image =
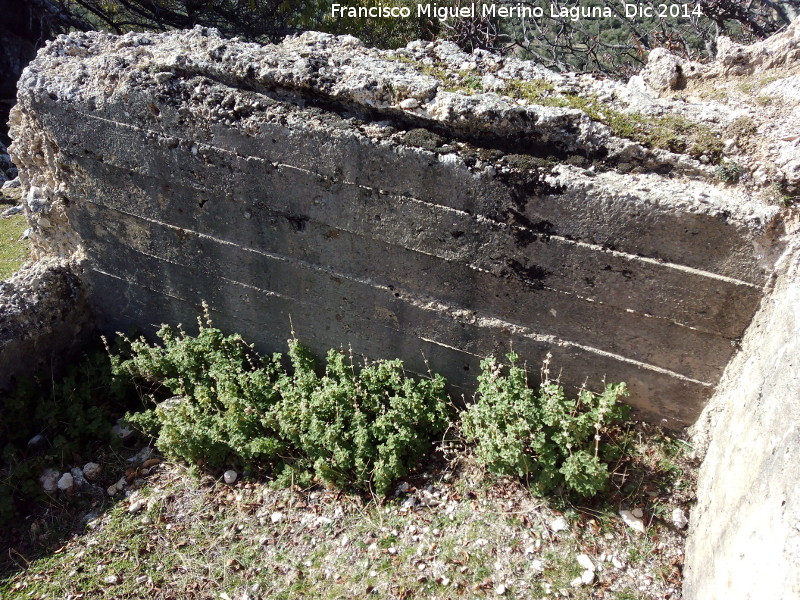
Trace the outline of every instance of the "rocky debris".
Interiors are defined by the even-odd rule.
[[[796,19],[787,29],[762,41],[749,45],[741,45],[726,37],[720,37],[717,41],[717,56],[709,71],[710,76],[730,75],[739,76],[795,64],[800,60],[800,19]]]
[[[645,526],[643,521],[641,517],[637,517],[632,511],[626,510],[620,510],[619,514],[623,522],[631,528],[639,533],[645,533]]]
[[[124,489],[128,484],[127,480],[125,476],[122,476],[116,483],[112,485],[107,488],[107,492],[109,496],[113,496]]]
[[[595,569],[595,565],[587,554],[579,554],[577,557],[577,561],[581,567],[585,570],[589,570],[594,571]]]
[[[109,575],[105,577],[104,576],[103,582],[109,585],[116,585],[120,584],[122,580],[121,579],[118,575]]]
[[[579,554],[576,558],[577,562],[584,570],[580,576],[575,578],[570,582],[573,587],[579,587],[585,585],[589,585],[593,583],[595,578],[595,572],[597,568],[596,566],[589,556],[585,554]]]
[[[400,108],[407,110],[415,109],[419,107],[419,101],[415,98],[407,98],[399,103]]]
[[[46,442],[46,437],[42,434],[37,434],[30,439],[27,443],[27,447],[32,450],[37,450],[44,446]]]
[[[679,529],[684,529],[688,526],[689,520],[682,508],[675,508],[672,512],[671,517],[672,523]]]
[[[666,48],[656,48],[649,53],[647,64],[640,74],[644,81],[651,87],[658,92],[672,91],[682,89],[686,87],[686,78],[683,67],[683,60],[672,54]]]
[[[93,462],[89,462],[84,465],[83,469],[83,473],[86,479],[93,481],[98,479],[101,475],[102,471],[102,467],[97,463]]]
[[[74,481],[73,477],[71,473],[65,473],[58,479],[57,485],[58,489],[64,491],[68,492],[72,492],[74,485]]]
[[[123,441],[127,441],[135,434],[134,430],[130,427],[121,419],[111,427],[111,433],[112,435]],[[134,462],[139,460],[139,456],[133,458],[127,460],[130,462]]]
[[[226,484],[232,484],[236,481],[238,477],[238,473],[233,470],[226,470],[223,475],[223,479]]]
[[[134,514],[144,509],[147,505],[147,500],[142,498],[135,498],[131,497],[132,499],[129,505],[128,510],[129,514]]]
[[[21,183],[18,176],[13,179],[7,181],[3,183],[0,189],[5,190],[17,189],[21,187]]]
[[[43,490],[48,493],[54,493],[58,488],[58,484],[61,473],[54,469],[48,468],[43,471],[40,477],[40,482]]]
[[[555,533],[569,529],[568,528],[568,522],[562,517],[558,517],[549,522],[549,526],[551,530]]]
[[[281,522],[284,521],[285,517],[284,513],[280,512],[274,512],[270,515],[270,519],[271,523],[276,524]]]
[[[15,180],[18,176],[17,169],[13,163],[6,147],[1,141],[0,143],[0,183],[4,184],[10,180]]]
[[[144,466],[144,463],[147,462],[152,454],[153,450],[151,446],[147,445],[142,447],[137,453],[126,460],[126,462],[135,465],[140,465]],[[124,426],[127,428],[127,425]]]
[[[74,486],[78,490],[84,487],[87,483],[83,472],[81,468],[77,467],[70,468],[70,474],[73,480]]]
[[[90,333],[89,311],[85,286],[64,260],[44,259],[24,267],[9,279],[0,283],[0,363],[3,367],[0,371],[0,389],[5,388],[12,377],[36,372],[45,364],[57,367],[72,350],[83,346],[84,339]]]
[[[23,212],[23,205],[17,205],[4,210],[0,215],[0,217],[9,217],[24,213]]]
[[[595,578],[595,574],[593,570],[587,570],[584,570],[580,576],[573,579],[570,583],[572,587],[579,587],[584,585],[588,585],[592,584]]]

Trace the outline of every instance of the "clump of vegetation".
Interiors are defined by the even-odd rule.
[[[434,151],[438,148],[445,144],[446,140],[441,136],[423,128],[416,128],[408,131],[404,137],[404,142],[409,145],[419,147],[430,151]]]
[[[335,487],[386,495],[395,480],[406,475],[453,422],[443,377],[434,374],[420,379],[407,376],[400,360],[357,363],[352,354],[330,349],[321,370],[308,350],[292,338],[287,355],[261,356],[238,335],[227,335],[212,326],[207,312],[196,336],[166,325],[159,330],[160,345],[122,336],[113,349],[93,355],[69,369],[62,379],[43,377],[19,382],[14,393],[0,400],[0,435],[4,441],[0,477],[0,521],[14,517],[18,505],[43,497],[39,477],[44,468],[75,466],[112,441],[111,424],[132,400],[150,397],[153,407],[126,415],[126,421],[154,438],[164,455],[213,472],[229,466],[274,476],[276,486],[309,485],[318,480]],[[599,396],[583,390],[575,401],[566,398],[562,387],[546,378],[538,392],[530,389],[513,353],[507,376],[493,358],[484,361],[475,405],[461,415],[467,441],[475,442],[477,455],[492,471],[523,476],[542,494],[563,486],[577,495],[589,497],[605,487],[609,475],[605,462],[621,449],[601,442],[609,427],[625,414],[615,401],[626,393],[624,385],[610,386]]]
[[[612,426],[628,417],[626,408],[616,402],[627,393],[624,384],[608,385],[600,395],[582,389],[575,400],[567,398],[561,385],[549,379],[547,361],[543,371],[543,381],[538,391],[528,386],[526,370],[517,364],[518,356],[511,352],[507,357],[510,364],[507,371],[492,357],[483,361],[476,401],[462,416],[463,431],[467,440],[475,443],[477,459],[493,473],[523,477],[540,493],[548,493],[560,485],[579,496],[588,497],[605,488],[609,479],[607,461],[614,459],[612,446],[603,441]]]
[[[418,380],[406,376],[401,360],[378,361],[356,369],[352,355],[348,358],[339,350],[328,351],[324,376],[318,377],[310,352],[293,339],[288,347],[294,374],[282,373],[276,385],[280,398],[277,417],[279,428],[290,447],[300,454],[299,459],[291,468],[306,474],[314,473],[326,482],[339,487],[352,485],[360,489],[373,489],[380,494],[386,494],[395,479],[404,475],[430,447],[431,440],[442,434],[449,422],[447,398],[444,378],[438,375]]]
[[[523,99],[538,105],[578,109],[587,114],[591,119],[608,125],[615,136],[631,139],[649,148],[662,149],[677,153],[685,153],[695,158],[706,156],[711,163],[716,164],[721,160],[723,144],[719,136],[707,126],[696,123],[677,115],[658,117],[647,116],[640,113],[624,113],[603,105],[597,97],[572,94],[556,94],[553,85],[541,78],[529,81],[513,80],[507,83],[504,93],[512,98]]]
[[[554,88],[552,84],[543,79],[534,79],[529,81],[513,80],[507,82],[503,92],[512,97],[519,99],[524,99],[533,102],[540,102],[548,95],[546,94],[553,92]]]
[[[473,93],[479,93],[484,91],[484,90],[481,78],[477,73],[468,71],[462,71],[457,72],[461,79],[461,87]]]
[[[719,180],[729,184],[734,184],[738,182],[742,173],[742,167],[737,163],[733,161],[724,161],[716,167],[716,175]]]
[[[776,182],[769,186],[769,195],[772,200],[777,202],[781,205],[786,208],[796,205],[800,200],[800,195],[790,193],[785,182]]]
[[[728,138],[733,138],[738,145],[744,145],[751,137],[757,133],[758,127],[755,121],[751,117],[745,116],[737,118],[726,127],[725,134]]]
[[[44,495],[38,480],[42,470],[49,467],[60,469],[73,462],[75,456],[89,456],[91,448],[96,443],[108,444],[112,442],[111,429],[115,415],[119,415],[129,401],[131,389],[124,380],[112,378],[108,356],[102,352],[93,352],[76,364],[69,367],[63,377],[55,380],[43,375],[19,380],[13,392],[0,397],[0,438],[2,442],[0,464],[0,525],[9,522],[24,508]]]
[[[162,386],[178,398],[158,404],[155,408],[128,416],[129,421],[157,438],[158,448],[168,456],[213,469],[233,464],[276,474],[279,484],[310,483],[314,476],[331,485],[387,493],[393,480],[402,476],[430,448],[431,440],[443,432],[449,421],[444,379],[437,375],[419,381],[405,375],[401,361],[378,361],[359,368],[339,350],[329,351],[324,375],[318,377],[312,355],[296,340],[289,341],[290,372],[283,368],[280,355],[260,357],[238,336],[225,336],[207,320],[195,337],[165,325],[158,333],[164,345],[151,345],[142,339],[130,341],[131,358],[112,357],[115,373],[131,376],[145,386]]]

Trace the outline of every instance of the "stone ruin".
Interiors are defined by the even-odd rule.
[[[415,43],[396,51],[369,50],[353,38],[307,33],[270,47],[229,40],[205,29],[166,34],[72,34],[49,43],[24,73],[11,119],[12,154],[19,168],[36,261],[0,287],[0,387],[15,375],[76,348],[92,335],[136,328],[149,335],[162,323],[194,323],[205,300],[217,327],[240,333],[263,351],[282,351],[291,330],[316,352],[343,345],[372,358],[403,358],[410,371],[443,373],[457,395],[472,393],[481,358],[515,349],[534,370],[549,351],[567,386],[597,388],[604,381],[627,381],[637,416],[677,429],[694,423],[697,451],[706,454],[690,534],[685,583],[686,598],[795,598],[800,592],[800,499],[792,492],[800,478],[798,339],[800,296],[795,211],[780,204],[800,187],[800,21],[785,32],[749,48],[722,41],[717,62],[703,66],[657,51],[642,74],[625,83],[547,71],[532,63],[479,51],[467,55],[449,43]],[[644,119],[697,142],[686,147],[623,134]]]

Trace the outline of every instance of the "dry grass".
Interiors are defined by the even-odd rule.
[[[319,488],[308,490],[272,490],[267,482],[243,479],[230,486],[210,477],[193,477],[185,467],[164,462],[133,484],[133,496],[115,503],[99,498],[78,510],[76,498],[29,520],[24,537],[18,537],[4,559],[8,577],[0,582],[2,598],[286,598],[476,598],[480,597],[606,599],[679,598],[684,533],[671,526],[668,515],[675,506],[687,507],[692,491],[692,467],[681,444],[651,427],[639,426],[629,432],[630,457],[618,465],[609,497],[585,506],[534,497],[520,481],[494,478],[480,470],[465,449],[440,450],[388,499],[370,499]],[[637,506],[644,510],[647,533],[638,534],[621,522],[616,510]],[[47,535],[53,521],[79,520],[88,509],[93,520],[56,541]],[[586,553],[597,567],[593,584],[575,587],[570,583],[584,571],[576,559]],[[558,516],[566,520],[569,528],[555,533],[550,525]],[[130,504],[141,497],[147,506],[135,514],[128,513]],[[120,475],[107,468],[109,483]]]

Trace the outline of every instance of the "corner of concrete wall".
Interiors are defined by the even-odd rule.
[[[696,505],[687,542],[684,596],[686,600],[724,599],[729,600],[787,600],[800,598],[800,404],[800,241],[795,240],[780,262],[773,292],[763,301],[743,341],[741,351],[730,363],[718,389],[695,428],[696,445],[705,458],[699,473]]]
[[[93,327],[85,284],[76,273],[80,268],[74,264],[61,260],[49,259],[27,265],[7,281],[0,282],[0,389],[8,388],[16,377],[34,373],[46,367],[60,368],[65,359],[84,346],[92,333]]]

